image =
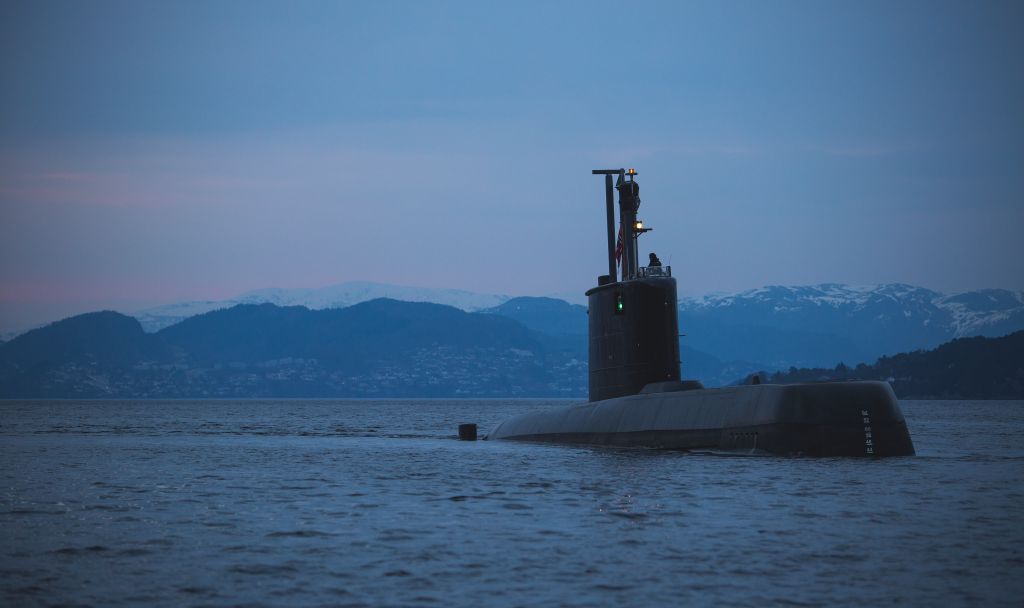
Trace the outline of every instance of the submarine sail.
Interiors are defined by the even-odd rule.
[[[698,381],[682,380],[679,359],[677,288],[669,266],[661,266],[652,253],[649,266],[638,265],[638,239],[649,230],[636,218],[641,199],[634,169],[605,169],[592,171],[605,177],[608,253],[608,274],[598,277],[598,285],[588,291],[589,402],[524,414],[498,424],[486,438],[579,444],[813,456],[851,456],[872,457],[913,455],[915,450],[897,400],[888,382],[856,381],[783,385],[757,384],[706,389]],[[619,195],[619,229],[616,238],[613,188]]]
[[[622,243],[622,281],[599,280],[599,285],[588,291],[589,379],[589,401],[597,401],[639,393],[649,383],[680,381],[680,367],[678,337],[677,289],[669,267],[639,267],[637,259],[637,242],[643,228],[637,226],[636,213],[639,207],[639,186],[634,179],[635,171],[631,170],[618,185],[621,234],[629,233]]]

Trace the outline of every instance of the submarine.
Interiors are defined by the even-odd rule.
[[[679,346],[677,287],[669,266],[662,266],[653,254],[649,266],[638,265],[638,238],[648,230],[637,217],[640,201],[635,169],[597,169],[591,173],[604,176],[607,223],[608,273],[597,278],[597,285],[588,291],[588,402],[527,413],[498,423],[485,438],[489,440],[510,440],[600,446],[648,448],[729,454],[752,454],[817,457],[886,457],[915,455],[915,449],[897,399],[889,383],[877,381],[845,381],[778,385],[759,382],[756,375],[749,384],[707,389],[699,381],[682,379]],[[618,193],[619,231],[615,230],[615,189]]]

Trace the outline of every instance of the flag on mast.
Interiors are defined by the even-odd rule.
[[[620,223],[620,230],[619,230],[617,242],[615,250],[615,254],[616,265],[620,265],[620,260],[622,255],[623,249],[623,236],[624,228]]]

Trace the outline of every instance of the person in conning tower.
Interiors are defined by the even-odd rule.
[[[655,253],[651,252],[649,255],[649,262],[648,267],[661,267],[662,263]]]

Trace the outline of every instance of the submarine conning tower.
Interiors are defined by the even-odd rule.
[[[596,401],[637,394],[650,385],[680,382],[680,369],[678,336],[677,287],[669,266],[640,266],[638,244],[639,237],[649,230],[636,218],[640,203],[639,184],[635,181],[636,171],[632,169],[606,169],[592,171],[605,177],[608,253],[608,274],[598,277],[598,286],[587,291],[589,323],[589,401]],[[615,230],[614,189],[619,193],[619,231]],[[613,175],[617,178],[613,188]]]

